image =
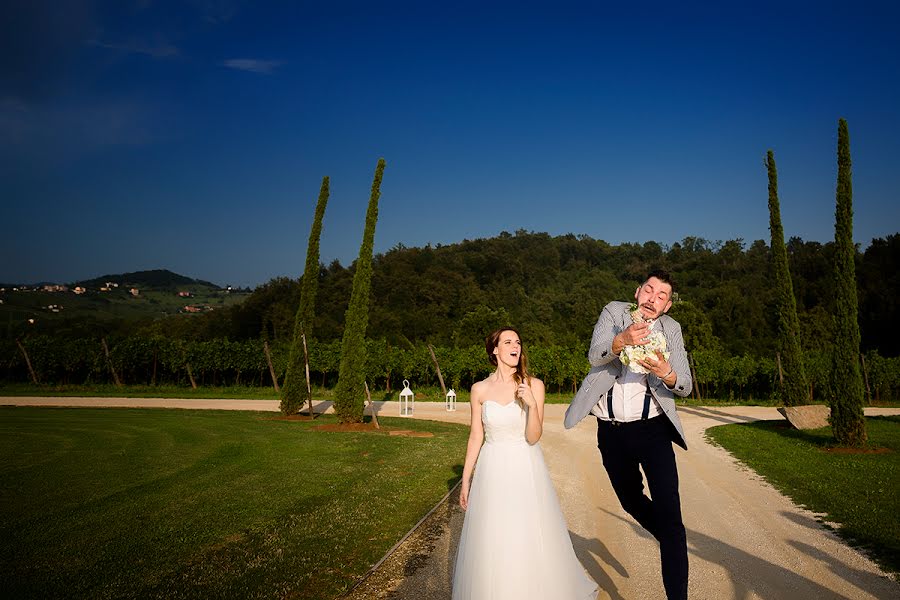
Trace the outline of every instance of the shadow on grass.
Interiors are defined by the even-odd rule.
[[[846,448],[839,446],[834,438],[830,427],[808,430],[796,430],[785,420],[767,420],[741,423],[727,423],[731,424],[739,424],[744,427],[762,432],[772,433],[784,438],[802,442],[821,450],[845,450],[863,453],[874,453],[899,450],[888,443],[888,447],[878,446],[870,444],[859,449]],[[878,416],[866,417],[867,422],[900,424],[900,416],[893,415],[889,416]]]
[[[461,479],[462,478],[463,466],[462,464],[455,464],[452,468],[454,472],[454,476],[447,480],[447,490],[450,491],[454,488]]]

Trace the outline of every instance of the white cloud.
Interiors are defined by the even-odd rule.
[[[277,67],[284,63],[280,61],[264,60],[250,59],[230,59],[222,62],[222,65],[234,69],[264,74],[272,74]]]

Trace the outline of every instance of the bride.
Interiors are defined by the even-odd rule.
[[[518,334],[514,329],[506,328],[490,333],[485,342],[490,362],[497,367],[493,374],[471,388],[471,427],[462,478],[460,504],[466,513],[459,544],[453,580],[452,600],[594,600],[598,586],[587,576],[575,555],[564,518],[538,443],[542,434],[544,403],[544,384],[527,373],[527,359]]]

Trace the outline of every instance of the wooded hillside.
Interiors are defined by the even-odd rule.
[[[644,274],[655,266],[669,269],[676,278],[678,297],[670,313],[681,322],[695,374],[695,389],[700,397],[743,399],[775,397],[778,369],[775,348],[775,294],[767,244],[759,240],[747,246],[740,240],[714,243],[692,237],[665,249],[656,243],[611,245],[592,238],[520,232],[439,247],[397,248],[374,258],[365,376],[381,389],[392,390],[406,377],[420,385],[438,385],[427,345],[432,344],[448,382],[463,389],[490,372],[481,341],[488,331],[502,325],[515,325],[523,334],[534,371],[557,391],[573,390],[589,368],[586,357],[592,329],[602,307],[612,299],[630,299]],[[272,374],[283,382],[301,284],[296,279],[276,278],[261,286],[237,305],[222,305],[207,313],[144,319],[42,321],[23,330],[9,325],[0,345],[0,379],[11,382],[33,380],[49,383],[110,382],[118,377],[129,383],[222,384],[268,385]],[[896,340],[899,234],[874,240],[856,259],[867,395],[874,402],[900,395],[900,357]],[[812,399],[819,400],[828,380],[831,351],[831,245],[793,239],[786,244],[801,326],[801,346]],[[324,387],[334,384],[340,357],[342,327],[354,271],[335,262],[320,269],[315,338],[309,341],[312,380]],[[265,341],[271,349],[272,367],[268,368]],[[25,360],[26,351],[32,360],[33,373]]]
[[[770,356],[773,352],[774,327],[772,278],[768,246],[762,239],[749,244],[741,240],[714,242],[692,237],[666,248],[655,242],[614,245],[585,236],[519,232],[488,239],[468,240],[451,245],[419,248],[396,247],[375,257],[368,337],[399,345],[421,342],[462,347],[480,343],[488,330],[502,323],[518,326],[528,344],[569,346],[587,342],[602,307],[612,299],[630,300],[641,278],[652,268],[663,267],[675,274],[678,298],[670,313],[683,324],[688,350],[717,349],[731,355]],[[198,317],[166,319],[152,324],[153,329],[172,337],[289,340],[299,297],[299,281],[278,277],[259,287],[239,306]],[[863,351],[876,349],[884,356],[896,356],[900,349],[895,342],[900,309],[896,300],[900,287],[900,233],[876,240],[856,256]],[[821,350],[830,344],[830,261],[833,245],[790,238],[787,247],[805,348]],[[340,338],[354,270],[335,262],[321,268],[316,337],[324,342]]]

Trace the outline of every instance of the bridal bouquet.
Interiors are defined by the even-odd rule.
[[[621,360],[632,372],[640,374],[646,374],[650,372],[637,362],[649,358],[657,359],[656,351],[660,351],[667,361],[670,354],[666,349],[666,341],[664,335],[658,331],[651,331],[647,338],[648,343],[644,345],[626,345],[620,355]],[[639,323],[643,321],[643,316],[636,304],[632,303],[630,307],[630,314],[631,318],[634,323]]]

